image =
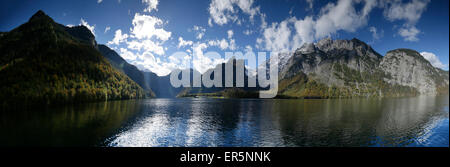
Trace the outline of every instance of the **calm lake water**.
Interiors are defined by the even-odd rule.
[[[449,147],[449,95],[437,97],[359,99],[301,100],[224,99],[191,98],[175,99],[157,99],[118,101],[39,109],[39,108],[17,111],[0,111],[0,146],[427,146],[438,146]]]

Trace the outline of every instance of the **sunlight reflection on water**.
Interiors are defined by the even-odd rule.
[[[444,146],[448,146],[448,96],[443,98],[425,97],[385,99],[361,99],[305,100],[276,100],[194,99],[153,99],[145,101],[142,113],[138,120],[125,126],[122,131],[109,139],[109,146],[248,146]]]

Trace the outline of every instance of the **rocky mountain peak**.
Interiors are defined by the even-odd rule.
[[[354,38],[351,40],[333,40],[330,38],[326,38],[321,40],[317,43],[316,47],[323,51],[327,52],[331,50],[340,50],[338,49],[345,50],[351,50],[358,49],[358,48],[362,50],[369,50],[371,49],[370,46],[363,42],[358,39]]]
[[[316,51],[316,47],[314,43],[307,43],[303,44],[299,49],[298,48],[296,52],[299,52],[303,54],[308,54],[312,53]]]
[[[410,56],[416,58],[417,58],[423,61],[428,62],[420,53],[414,50],[410,49],[402,48],[398,48],[400,49],[396,49],[394,50],[388,51],[386,56],[396,55],[397,56]]]
[[[38,20],[45,20],[53,22],[53,19],[46,14],[41,10],[37,11],[29,20],[29,22],[30,22]]]

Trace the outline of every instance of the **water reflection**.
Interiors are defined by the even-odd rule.
[[[100,145],[106,137],[113,135],[126,121],[133,117],[136,113],[140,111],[140,106],[138,101],[114,101],[112,102],[92,103],[80,105],[74,105],[61,107],[45,108],[33,108],[17,110],[4,110],[0,111],[0,146],[79,146]]]
[[[0,139],[1,145],[39,145],[62,146],[92,145],[97,146],[275,146],[443,146],[448,147],[449,132],[448,119],[449,96],[434,97],[359,99],[299,100],[224,99],[153,99],[133,101],[119,101],[103,103],[95,103],[77,106],[68,106],[50,109],[34,110],[14,112],[0,112]]]

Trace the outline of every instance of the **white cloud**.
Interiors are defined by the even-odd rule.
[[[419,37],[417,37],[420,32],[416,27],[412,26],[413,27],[404,27],[400,28],[398,32],[400,36],[402,36],[403,37],[405,41],[409,41],[411,42],[420,40],[417,38]]]
[[[97,3],[100,3],[104,0],[97,0]]]
[[[291,30],[288,26],[289,20],[285,20],[280,23],[274,23],[263,31],[263,39],[265,44],[264,48],[267,50],[275,52],[281,52],[286,51],[290,48],[291,42],[289,39],[291,34]]]
[[[443,64],[436,55],[430,52],[421,52],[420,54],[427,60],[435,67],[439,68],[444,69],[448,67],[448,65]]]
[[[203,52],[208,48],[208,45],[205,43],[196,43],[193,47],[194,57],[192,62],[193,66],[193,68],[202,73],[206,72],[209,69],[213,68],[218,64],[225,62],[225,61],[223,58],[215,59],[210,58],[206,56],[205,56]]]
[[[171,32],[169,32],[160,27],[163,25],[163,21],[160,19],[156,17],[148,15],[136,13],[132,22],[133,26],[131,30],[131,34],[138,39],[143,39],[145,38],[150,39],[153,37],[155,37],[163,41],[164,41],[168,40],[171,35]]]
[[[419,40],[417,36],[421,32],[415,26],[418,21],[421,17],[422,13],[425,11],[428,4],[431,0],[413,0],[408,3],[404,3],[398,0],[393,1],[388,1],[382,4],[384,6],[384,10],[383,14],[390,22],[404,20],[405,22],[399,30],[398,34],[403,37],[405,41],[417,41]]]
[[[142,3],[146,4],[147,6],[144,10],[144,12],[151,12],[153,10],[157,10],[158,0],[142,0]]]
[[[337,4],[331,3],[327,4],[324,8],[321,9],[321,14],[317,20],[316,19],[315,30],[316,30],[315,35],[316,38],[322,38],[330,35],[335,33],[340,30],[344,30],[350,32],[354,32],[358,28],[366,24],[367,22],[367,16],[368,14],[374,6],[373,1],[369,0],[366,1],[362,13],[357,12],[354,6],[355,1],[351,0],[338,0]]]
[[[340,31],[354,32],[359,28],[367,24],[368,16],[372,9],[377,6],[376,1],[368,0],[363,1],[351,0],[340,0],[335,3],[329,3],[319,11],[318,16],[307,16],[303,19],[298,19],[295,17],[290,17],[279,23],[274,23],[270,26],[266,26],[262,25],[263,31],[263,37],[257,39],[257,48],[263,48],[270,51],[281,52],[291,51],[299,47],[306,42],[313,42],[314,40],[330,36]],[[362,9],[358,11],[355,6],[363,2],[365,3]],[[264,25],[265,16],[263,14],[261,19]]]
[[[87,20],[86,22],[83,18],[81,18],[80,23],[80,25],[82,25],[88,28],[95,37],[95,25],[92,26],[88,24]]]
[[[186,46],[191,46],[193,43],[193,41],[187,40],[183,40],[182,36],[181,38],[180,36],[178,40],[179,41],[178,48]]]
[[[149,39],[144,39],[146,40],[134,40],[127,42],[128,48],[133,50],[140,51],[148,52],[152,52],[158,55],[164,55],[165,53],[164,49],[159,42],[155,42]]]
[[[172,62],[162,61],[161,59],[154,56],[149,52],[146,52],[141,55],[145,58],[141,61],[137,61],[133,64],[138,68],[145,71],[150,71],[158,75],[159,76],[164,76],[169,74],[172,70],[177,69],[178,65],[177,64]]]
[[[227,33],[229,39],[231,39],[232,38],[234,33],[233,32],[232,30],[228,30]]]
[[[105,29],[104,33],[106,33],[111,29],[108,25]]]
[[[113,44],[118,45],[122,42],[125,42],[128,37],[128,35],[126,34],[122,34],[122,33],[121,29],[117,29],[119,30],[116,30],[115,35],[113,39],[114,40],[109,41],[108,44],[108,45],[112,45]]]
[[[259,6],[257,7],[252,7],[254,1],[252,0],[235,0],[235,3],[237,3],[237,6],[245,13],[249,15],[251,21],[252,19],[253,21],[254,16],[259,13]]]
[[[402,3],[402,1],[401,1],[395,0],[397,1],[390,1],[386,2],[385,7],[385,9],[383,13],[387,19],[391,21],[400,20],[406,20],[408,24],[415,24],[420,18],[422,14],[426,9],[427,5],[429,2],[429,0],[412,0],[411,2],[407,3]]]
[[[295,39],[299,39],[304,42],[310,42],[314,41],[315,37],[314,36],[315,20],[314,22],[313,18],[308,16],[309,17],[306,17],[302,20],[295,21],[294,25],[297,33],[297,38]]]
[[[369,30],[372,34],[373,40],[378,40],[384,36],[384,31],[382,30],[379,31],[376,27],[371,26],[370,28],[369,26]]]
[[[132,61],[136,60],[137,56],[132,52],[124,48],[120,48],[120,56],[126,60],[131,61]]]
[[[239,9],[244,13],[248,15],[249,15],[249,21],[253,21],[254,16],[258,14],[260,10],[259,6],[255,7],[253,7],[254,0],[212,0],[210,4],[208,9],[210,16],[209,20],[208,18],[208,23],[211,27],[213,22],[219,25],[223,25],[226,24],[231,21],[232,22],[241,21],[239,20],[238,19],[238,15]]]
[[[146,71],[151,71],[159,75],[166,75],[178,66],[172,62],[173,58],[161,57],[168,48],[163,46],[164,43],[172,37],[172,33],[163,28],[164,24],[168,24],[168,21],[164,21],[152,15],[146,14],[135,13],[132,22],[132,26],[129,30],[129,34],[122,33],[122,30],[116,30],[114,38],[107,43],[118,45],[123,42],[125,44],[125,48],[119,48],[122,57],[140,69]],[[157,11],[158,0],[141,0],[146,6],[143,12]]]

